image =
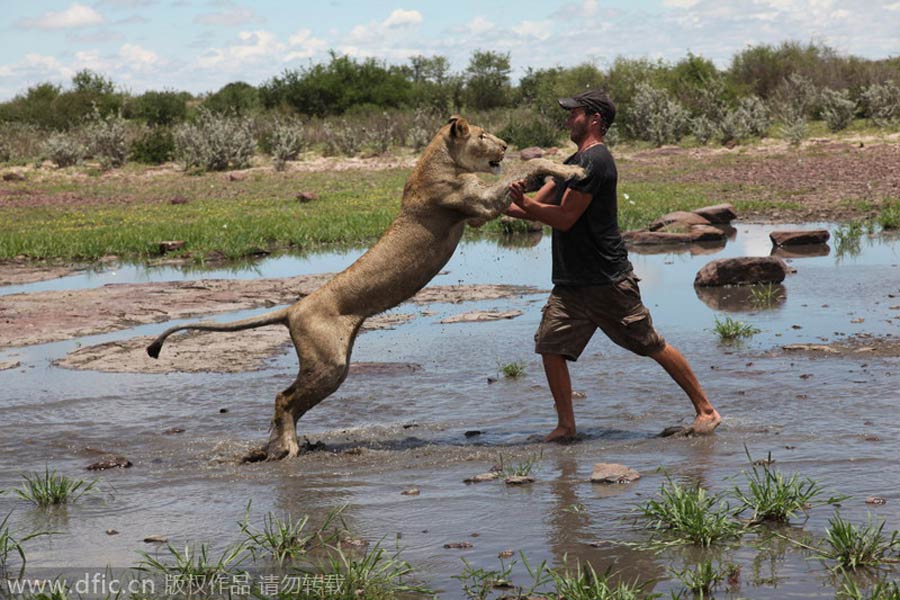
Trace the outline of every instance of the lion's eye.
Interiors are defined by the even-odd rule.
[[[484,133],[481,133],[480,136],[479,136],[481,140],[484,140],[486,137]]]

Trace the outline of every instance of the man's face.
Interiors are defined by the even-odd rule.
[[[585,107],[577,107],[569,110],[569,115],[566,121],[566,125],[570,131],[570,139],[578,144],[588,135],[591,118],[587,113]]]

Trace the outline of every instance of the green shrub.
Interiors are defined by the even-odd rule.
[[[194,123],[185,123],[177,126],[174,132],[175,150],[176,159],[187,169],[218,171],[232,169],[247,168],[255,152],[256,144],[249,119],[218,115],[204,109],[200,109]]]
[[[15,490],[16,494],[22,498],[35,504],[40,507],[60,505],[74,502],[94,488],[96,481],[89,482],[79,479],[72,479],[46,467],[44,473],[23,474],[22,476],[25,481],[23,487]]]
[[[691,119],[690,128],[691,133],[700,145],[706,145],[711,139],[715,137],[720,128],[711,119],[704,115],[699,116]]]
[[[125,116],[131,118],[141,119],[151,126],[164,125],[171,125],[184,120],[187,114],[187,101],[191,95],[185,92],[165,91],[161,92],[155,91],[149,91],[133,99],[126,105]]]
[[[102,169],[118,168],[125,164],[128,154],[127,132],[125,119],[119,114],[111,114],[104,117],[100,115],[99,111],[95,110],[91,120],[87,123],[84,132],[87,142],[87,149],[89,154],[99,161]]]
[[[551,119],[542,115],[538,111],[526,110],[516,110],[510,117],[506,126],[498,131],[496,135],[508,143],[519,148],[534,146],[547,147],[557,145],[561,136],[561,131],[556,123]]]
[[[360,127],[343,119],[334,120],[324,121],[322,125],[325,133],[326,152],[330,155],[356,156],[362,148],[364,141],[364,134]]]
[[[286,163],[296,159],[303,147],[303,139],[302,130],[299,124],[295,122],[284,122],[276,120],[268,140],[271,147],[271,152],[276,170],[283,171],[286,167]]]
[[[131,146],[131,155],[133,160],[147,164],[161,164],[172,160],[175,154],[175,146],[174,137],[170,128],[163,126],[155,126],[145,130],[143,134],[134,141]]]
[[[50,136],[42,147],[42,155],[55,163],[60,169],[78,164],[84,159],[85,153],[85,148],[74,136],[70,134],[57,133]]]
[[[734,141],[739,142],[748,138],[751,134],[746,113],[738,109],[727,112],[719,126],[720,139],[723,144]]]
[[[876,125],[882,127],[900,119],[900,87],[892,79],[880,84],[872,84],[865,89],[860,97],[865,108],[865,115]]]
[[[822,101],[821,114],[831,132],[836,132],[845,129],[851,123],[856,111],[856,104],[850,97],[849,90],[844,90],[836,91],[829,88],[825,88],[821,92]]]
[[[632,135],[639,139],[652,142],[658,146],[671,143],[677,143],[688,129],[689,123],[689,114],[677,101],[672,99],[666,91],[652,86],[643,82],[638,86],[630,108],[630,116],[629,120]]]

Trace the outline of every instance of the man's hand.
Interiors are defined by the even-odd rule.
[[[525,198],[525,192],[526,180],[522,179],[510,183],[508,189],[513,203],[520,207],[523,205]]]

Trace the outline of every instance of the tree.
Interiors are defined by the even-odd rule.
[[[232,114],[236,116],[248,115],[258,109],[260,105],[260,94],[256,87],[241,81],[227,84],[206,99],[204,103],[205,107],[214,112],[222,114]]]
[[[491,51],[475,51],[472,56],[465,72],[466,95],[467,105],[472,108],[479,109],[490,109],[509,105],[511,101],[510,74],[510,53],[503,54]]]
[[[78,92],[84,92],[102,95],[107,95],[115,93],[115,85],[112,80],[108,79],[102,75],[88,69],[83,69],[75,74],[72,79],[73,91]]]

